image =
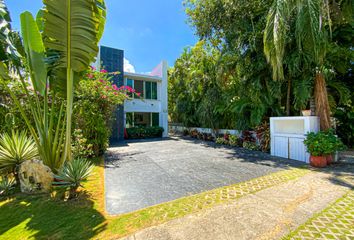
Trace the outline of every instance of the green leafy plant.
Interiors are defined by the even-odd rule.
[[[345,149],[344,145],[339,138],[335,136],[334,131],[330,129],[326,131],[321,131],[317,133],[311,132],[306,135],[306,139],[304,141],[305,146],[307,147],[307,151],[313,156],[326,156],[334,153],[337,151],[343,150]]]
[[[3,70],[0,77],[6,90],[12,97],[37,145],[39,154],[44,163],[50,167],[55,173],[65,161],[72,159],[71,145],[72,113],[75,85],[87,69],[90,63],[93,62],[98,52],[98,44],[103,32],[105,21],[105,7],[104,0],[67,0],[63,1],[43,0],[45,7],[39,12],[37,22],[29,11],[21,14],[21,32],[26,61],[25,72],[17,65],[16,72],[28,97],[33,96],[35,100],[29,101],[32,117],[35,123],[32,124],[20,101],[11,89],[11,84],[5,81],[11,78]],[[56,107],[56,99],[58,95],[66,98],[65,105],[62,101],[60,106]],[[33,90],[28,90],[25,79],[26,77],[30,78]],[[5,61],[1,61],[2,68],[8,67]],[[24,72],[27,76],[22,76]]]
[[[242,147],[242,139],[239,137],[235,135],[229,135],[229,143],[231,146],[235,146]]]
[[[128,139],[140,139],[147,138],[162,137],[162,132],[163,134],[164,130],[162,127],[154,126],[152,127],[138,127],[128,128],[126,129],[128,137]]]
[[[11,131],[13,132],[11,134],[5,133],[0,136],[0,170],[3,172],[9,172],[13,173],[17,183],[19,184],[19,179],[18,172],[20,164],[25,161],[35,159],[38,155],[37,147],[35,143],[31,137],[28,137],[26,132]]]
[[[98,71],[92,67],[85,74],[82,81],[78,85],[75,92],[75,99],[73,111],[73,129],[81,129],[81,138],[87,140],[81,146],[86,149],[90,148],[93,152],[89,156],[99,156],[104,153],[109,144],[109,139],[111,135],[111,131],[115,114],[114,113],[118,105],[122,104],[127,97],[129,90],[123,87],[117,87],[111,80],[114,73],[108,73],[106,70],[102,69]],[[75,156],[75,152],[73,148],[73,153]]]
[[[270,148],[270,128],[268,123],[266,122],[264,122],[264,123],[258,126],[257,126],[255,131],[258,139],[259,139],[260,146],[262,151],[265,152],[269,152]]]
[[[71,161],[66,162],[63,166],[59,171],[57,175],[55,175],[55,179],[58,181],[53,183],[55,184],[63,187],[67,187],[69,190],[69,198],[73,198],[77,196],[77,191],[79,187],[83,187],[81,183],[87,181],[88,177],[91,175],[93,169],[93,165],[87,160],[82,158],[78,158]]]
[[[260,146],[258,146],[256,142],[254,142],[244,141],[243,144],[243,148],[254,151],[258,151],[260,150]]]
[[[5,196],[10,194],[15,188],[15,183],[16,185],[15,179],[10,179],[6,176],[2,178],[0,182],[0,196],[3,195]]]
[[[83,137],[83,131],[80,129],[75,129],[73,133],[73,137],[72,146],[73,155],[74,159],[79,158],[91,157],[94,153],[93,149],[93,145],[89,143],[87,139]]]
[[[227,145],[228,143],[227,139],[226,141],[224,137],[217,137],[215,141],[217,144]]]

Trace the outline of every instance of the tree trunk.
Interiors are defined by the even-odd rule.
[[[320,119],[320,124],[321,130],[326,130],[330,128],[331,127],[330,116],[330,110],[326,85],[325,79],[323,73],[317,70],[316,74],[315,83],[315,87],[314,91],[316,108],[316,114]]]
[[[290,116],[290,106],[291,98],[290,100],[291,96],[290,97],[291,93],[291,80],[289,77],[288,81],[287,92],[286,107],[286,115],[289,116]]]

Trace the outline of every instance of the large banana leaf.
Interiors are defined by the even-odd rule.
[[[65,158],[71,160],[71,120],[74,90],[74,82],[83,71],[87,70],[89,64],[93,62],[98,52],[98,43],[102,35],[104,25],[105,13],[105,9],[104,0],[42,0],[45,5],[43,19],[44,17],[44,32],[45,46],[54,56],[56,52],[59,56],[52,71],[56,75],[51,80],[51,85],[61,92],[66,92],[67,103],[66,116],[66,129]]]
[[[59,1],[55,0],[43,0],[45,7],[44,17],[45,21],[44,30],[44,34],[46,38],[45,44],[47,48],[55,50],[60,53],[59,67],[72,69],[75,72],[81,72],[87,69],[90,63],[92,63],[98,52],[98,43],[102,34],[102,27],[100,23],[103,15],[102,8],[99,8],[96,1],[92,0],[63,0]]]
[[[21,23],[21,34],[22,32],[23,43],[26,54],[30,74],[34,89],[42,95],[44,95],[46,86],[47,76],[47,71],[45,63],[45,48],[42,39],[41,33],[40,33],[36,22],[34,18],[30,12],[25,12],[20,15]]]

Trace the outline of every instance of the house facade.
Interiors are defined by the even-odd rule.
[[[113,75],[113,81],[118,87],[123,86],[130,86],[141,96],[137,97],[132,96],[132,97],[124,102],[124,105],[118,107],[116,111],[116,116],[113,128],[113,130],[111,142],[120,141],[124,139],[124,129],[134,127],[141,126],[145,127],[152,126],[161,126],[164,130],[163,137],[168,137],[168,93],[167,95],[168,79],[167,72],[168,66],[166,61],[162,61],[150,74],[141,74],[126,72],[124,72],[124,52],[125,51],[104,46],[100,46],[99,55],[97,59],[97,68],[99,69],[101,66],[109,72],[119,72],[119,74]]]

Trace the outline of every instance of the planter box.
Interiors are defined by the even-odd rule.
[[[274,117],[270,118],[271,147],[271,155],[276,156],[302,161],[308,163],[310,156],[303,142],[308,132],[319,132],[319,118],[314,116],[304,116],[302,117]]]

